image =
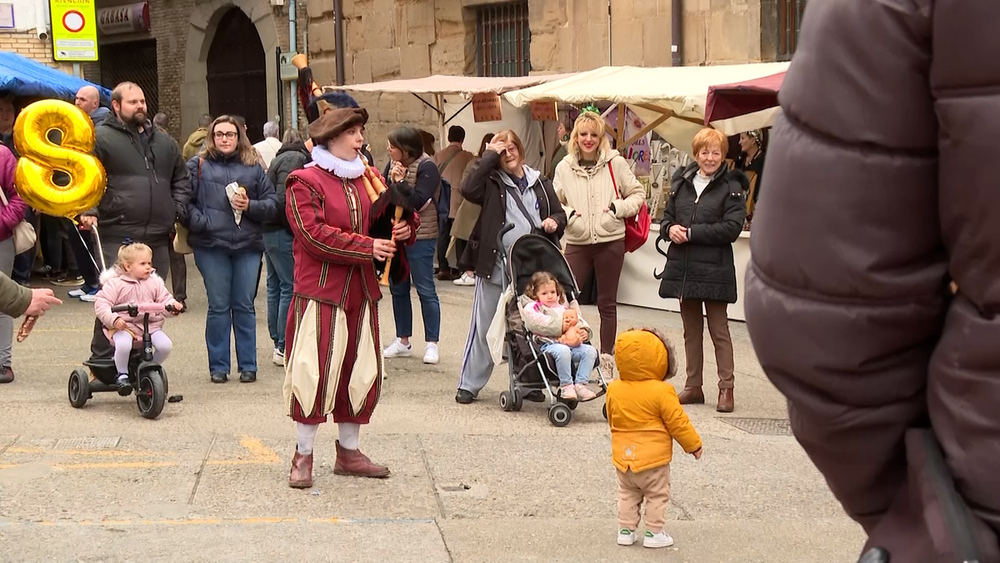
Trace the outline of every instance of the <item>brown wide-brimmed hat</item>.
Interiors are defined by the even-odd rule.
[[[308,126],[308,132],[315,145],[323,145],[328,141],[335,138],[349,128],[358,125],[364,126],[368,119],[368,112],[363,108],[337,108],[324,114]]]

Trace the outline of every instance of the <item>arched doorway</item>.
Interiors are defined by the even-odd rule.
[[[209,110],[212,116],[228,114],[240,115],[246,119],[249,137],[252,143],[263,139],[262,128],[264,122],[268,120],[265,53],[255,25],[241,9],[234,7],[225,13],[220,20],[207,57],[207,75]]]

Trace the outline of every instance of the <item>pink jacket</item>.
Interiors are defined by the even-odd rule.
[[[112,313],[111,308],[116,305],[128,304],[157,303],[167,305],[175,299],[166,288],[164,282],[154,271],[147,280],[137,280],[129,276],[119,267],[115,267],[102,273],[100,280],[102,285],[94,305],[96,315],[107,329],[112,328],[116,319],[120,317],[126,321],[129,329],[139,338],[143,335],[142,323],[143,315],[134,318],[125,313]],[[149,322],[150,333],[161,330],[165,320],[162,314],[150,315]]]
[[[0,187],[3,191],[8,201],[7,207],[0,204],[0,240],[6,240],[12,236],[14,227],[24,219],[27,208],[27,204],[21,199],[16,190],[14,183],[16,163],[16,158],[6,146],[0,145]]]

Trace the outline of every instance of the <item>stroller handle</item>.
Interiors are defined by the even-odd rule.
[[[512,223],[507,223],[502,227],[497,236],[497,249],[502,251],[503,247],[502,240],[505,234],[506,234],[515,228],[515,225]]]

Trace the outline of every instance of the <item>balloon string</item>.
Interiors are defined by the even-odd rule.
[[[97,252],[100,259],[100,264],[97,263],[97,260],[94,256],[93,252],[90,251],[90,247],[86,242],[80,229],[78,227],[76,231],[81,241],[87,249],[91,260],[94,267],[99,269],[99,273],[106,270],[105,262],[99,236],[96,224],[90,228],[93,230],[94,238],[96,242]]]

